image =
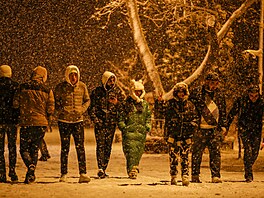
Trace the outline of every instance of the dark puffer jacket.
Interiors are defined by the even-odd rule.
[[[11,79],[12,78],[5,77],[1,77],[0,80],[0,124],[16,124],[18,123],[19,109],[14,109],[13,106],[13,101],[14,95],[18,88],[19,84]]]
[[[108,123],[117,124],[118,120],[118,111],[121,110],[122,106],[122,102],[124,101],[124,96],[121,90],[116,86],[109,90],[106,89],[106,84],[108,80],[112,75],[116,78],[114,74],[110,72],[105,72],[105,74],[102,78],[102,82],[101,85],[94,89],[90,95],[91,103],[88,109],[88,112],[90,117],[94,124],[95,123],[103,123],[107,124]],[[109,102],[110,97],[116,97],[118,101],[119,102],[115,105]]]

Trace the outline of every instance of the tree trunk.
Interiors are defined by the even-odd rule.
[[[147,43],[143,32],[142,27],[138,13],[137,3],[136,0],[127,0],[126,2],[128,10],[128,13],[132,30],[135,43],[140,53],[141,58],[150,78],[150,79],[153,83],[154,91],[156,96],[161,95],[159,94],[164,94],[164,90],[161,82],[159,74],[156,68],[154,59],[152,53],[151,53]]]

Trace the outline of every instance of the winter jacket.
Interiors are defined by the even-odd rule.
[[[162,112],[165,117],[165,127],[164,125],[165,133],[165,138],[171,137],[172,138],[176,141],[180,141],[188,139],[192,137],[198,125],[198,115],[194,105],[191,101],[187,99],[181,102],[178,98],[174,98],[164,103],[156,101],[156,106],[159,106],[160,111]]]
[[[216,127],[217,129],[221,129],[221,127],[225,127],[227,126],[226,111],[226,103],[224,93],[223,95],[219,89],[218,89],[213,92],[209,92],[206,90],[204,85],[194,89],[191,93],[189,97],[190,101],[194,104],[198,112],[199,120],[199,126],[200,126],[202,114],[204,109],[206,106],[205,96],[206,94],[210,95],[210,96],[217,106],[219,110],[219,118]]]
[[[124,96],[120,89],[115,85],[112,89],[108,90],[106,87],[106,84],[109,78],[113,76],[115,79],[116,77],[113,73],[109,72],[105,72],[103,76],[102,77],[101,85],[100,85],[93,90],[90,96],[91,100],[91,104],[88,110],[89,115],[94,124],[98,124],[102,123],[107,124],[111,123],[113,124],[117,124],[118,120],[117,115],[118,117],[118,111],[121,110],[123,101],[124,101]],[[110,97],[116,97],[118,101],[119,102],[115,105],[109,102]]]
[[[0,124],[16,124],[18,123],[19,109],[17,109],[13,108],[13,100],[15,92],[18,90],[19,84],[8,77],[0,77]]]
[[[247,131],[255,132],[260,133],[262,129],[262,120],[264,109],[264,101],[262,97],[260,96],[254,104],[251,100],[250,100],[248,95],[242,97],[240,97],[234,102],[230,111],[229,112],[227,119],[228,123],[228,127],[230,126],[235,116],[238,115],[238,126],[240,129],[240,127]]]
[[[20,118],[19,122],[20,126],[48,126],[48,117],[54,113],[54,96],[52,90],[46,87],[44,83],[47,78],[47,72],[45,68],[39,66],[34,69],[32,74],[31,81],[21,84],[18,91],[15,95],[13,104],[15,108],[20,108]]]
[[[90,98],[88,92],[87,87],[84,83],[80,81],[80,74],[79,69],[75,66],[72,65],[67,67],[65,73],[65,81],[58,84],[55,89],[55,108],[57,112],[59,121],[69,123],[75,123],[83,121],[83,115],[87,110],[90,104]],[[76,72],[78,75],[78,80],[76,84],[72,85],[70,81],[69,76],[71,72]]]
[[[144,100],[140,103],[142,105],[141,110],[138,110],[136,106],[139,105],[130,97],[128,97],[124,104],[123,108],[123,112],[121,114],[118,125],[120,130],[122,131],[122,135],[123,139],[124,142],[137,141],[145,141],[146,137],[146,133],[150,131],[151,129],[151,111],[150,111],[148,103]]]

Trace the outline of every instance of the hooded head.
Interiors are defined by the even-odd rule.
[[[38,67],[34,68],[31,76],[31,80],[33,80],[44,83],[45,81],[46,83],[47,77],[47,72],[46,68],[45,68],[41,66],[36,66]]]
[[[65,73],[65,78],[67,82],[73,86],[77,84],[78,84],[78,83],[80,79],[80,72],[77,66],[73,65],[71,65],[67,67]],[[74,73],[78,76],[76,76],[77,78],[77,82],[73,84],[73,79],[72,81],[70,75],[73,75]]]
[[[10,66],[6,65],[2,65],[1,67],[0,65],[0,77],[6,77],[11,78],[12,74],[12,71]]]
[[[117,78],[114,73],[107,71],[105,71],[102,77],[102,83],[105,89],[109,91],[110,90],[114,87],[115,87],[115,86],[117,79]]]
[[[186,83],[182,82],[178,83],[174,86],[173,94],[174,98],[178,99],[179,100],[187,100],[189,96],[189,94],[188,85]],[[179,94],[179,92],[181,92],[180,95],[181,93],[180,97],[178,94]]]
[[[218,87],[220,80],[219,75],[215,72],[209,72],[206,77],[205,80],[205,89],[209,92],[211,92],[215,91]]]
[[[248,91],[247,89],[249,98],[253,103],[257,101],[260,96],[260,89],[258,85],[251,85],[250,87],[249,85]]]
[[[144,84],[143,86],[142,80],[136,81],[133,79],[131,82],[133,83],[131,91],[132,93],[131,92],[131,96],[135,101],[139,102],[142,102],[145,95]]]

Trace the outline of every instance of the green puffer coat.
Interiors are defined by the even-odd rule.
[[[123,110],[120,116],[118,126],[122,133],[122,139],[123,151],[125,155],[127,163],[127,172],[129,173],[133,166],[138,166],[144,150],[146,139],[146,134],[150,131],[151,127],[151,112],[148,104],[144,99],[142,102],[138,103],[130,97],[125,101]]]

